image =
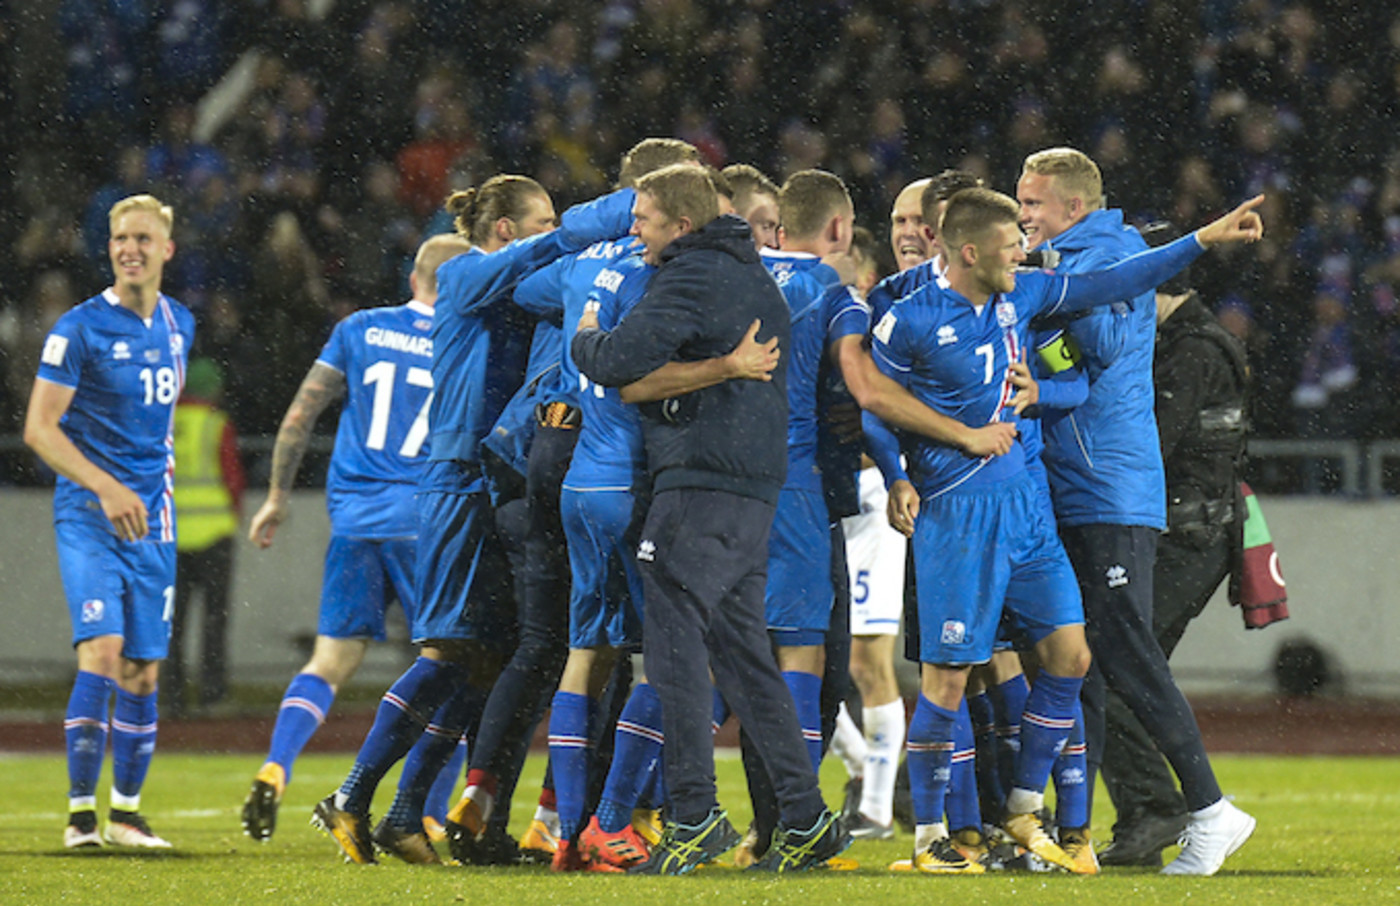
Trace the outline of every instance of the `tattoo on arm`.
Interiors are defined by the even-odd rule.
[[[297,471],[309,443],[311,433],[316,421],[325,408],[344,394],[346,387],[345,376],[335,369],[318,362],[313,365],[302,383],[280,426],[274,447],[271,471],[270,486],[273,491],[290,491]]]

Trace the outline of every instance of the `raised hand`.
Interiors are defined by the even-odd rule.
[[[1263,222],[1256,209],[1264,203],[1265,196],[1260,194],[1244,202],[1230,212],[1197,231],[1196,236],[1201,245],[1208,248],[1220,244],[1235,242],[1256,242],[1263,237]]]

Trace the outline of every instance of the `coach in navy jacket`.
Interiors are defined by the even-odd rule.
[[[789,311],[780,290],[760,262],[748,224],[734,215],[723,215],[669,243],[658,255],[660,266],[644,297],[613,332],[582,329],[572,341],[572,351],[582,373],[603,386],[626,386],[672,361],[699,361],[721,357],[736,347],[754,319],[762,321],[759,339],[777,338],[780,350],[789,344]],[[654,477],[654,492],[678,488],[709,488],[775,503],[786,471],[786,358],[781,357],[769,381],[729,380],[685,395],[642,406],[650,472]]]
[[[715,798],[710,668],[714,684],[744,726],[763,728],[753,738],[776,789],[782,819],[767,867],[782,870],[806,867],[841,852],[850,839],[824,806],[789,693],[771,652],[764,615],[768,536],[786,469],[787,403],[782,357],[769,380],[718,379],[693,387],[643,394],[644,430],[654,494],[637,552],[645,599],[643,646],[647,676],[662,703],[668,832],[640,871],[678,875],[714,858],[740,840]],[[586,312],[571,347],[580,371],[601,385],[625,386],[656,373],[720,359],[750,334],[753,321],[761,321],[760,336],[777,338],[781,349],[789,343],[790,321],[785,298],[758,258],[748,225],[737,217],[719,216],[715,188],[701,169],[682,166],[658,170],[639,181],[633,232],[644,241],[647,262],[659,266],[643,298],[611,333],[602,333]]]

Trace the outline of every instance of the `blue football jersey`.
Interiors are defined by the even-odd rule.
[[[540,317],[560,320],[563,332],[563,349],[557,388],[545,399],[577,405],[580,391],[580,374],[571,354],[570,345],[585,304],[594,286],[595,279],[601,271],[640,248],[640,241],[629,235],[621,239],[595,243],[579,253],[561,258],[523,279],[514,290],[514,301],[522,308]]]
[[[634,193],[629,188],[571,208],[562,215],[560,229],[518,240],[488,255],[476,248],[446,261],[437,270],[438,290],[433,326],[435,394],[429,417],[432,461],[456,461],[467,465],[469,475],[479,468],[479,446],[523,380],[532,330],[525,314],[509,304],[516,285],[524,276],[566,254],[579,252],[598,241],[628,234]]]
[[[64,313],[45,340],[37,377],[74,390],[73,400],[59,425],[84,456],[140,496],[147,508],[151,540],[175,540],[173,425],[174,410],[182,390],[194,331],[194,317],[182,304],[162,294],[149,321],[122,305],[111,288]],[[55,491],[55,520],[87,520],[111,529],[95,494],[59,475]]]
[[[406,304],[366,309],[351,315],[337,324],[317,360],[345,375],[347,389],[327,478],[327,503],[334,535],[371,539],[416,537],[415,491],[427,459],[428,414],[433,394],[432,363],[432,308],[412,300]]]
[[[998,421],[1018,421],[1009,404],[1016,390],[1010,379],[1010,364],[1025,360],[1030,319],[1057,304],[1063,280],[1037,273],[1018,275],[1014,292],[990,297],[979,309],[941,280],[926,284],[894,304],[872,330],[873,353],[878,366],[933,409],[974,427]],[[974,459],[953,448],[915,436],[903,437],[911,479],[924,497],[945,492],[972,479],[999,480],[1024,469],[1024,449],[1017,443],[1006,456]]]
[[[564,485],[574,490],[630,489],[645,470],[645,453],[640,415],[636,407],[623,403],[618,389],[602,387],[579,373],[579,405],[583,415],[581,432]],[[602,329],[611,331],[643,296],[656,269],[637,252],[597,272],[588,298],[599,303],[597,315]]]
[[[817,458],[819,413],[817,408],[819,371],[830,344],[847,335],[864,336],[869,327],[869,310],[847,287],[841,286],[834,270],[812,254],[765,249],[760,252],[764,263],[782,291],[791,311],[791,348],[783,353],[788,356],[787,389],[789,408],[788,433],[788,466],[785,487],[821,491],[821,473]]]

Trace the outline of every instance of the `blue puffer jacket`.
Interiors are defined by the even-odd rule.
[[[1061,525],[1112,524],[1165,528],[1164,475],[1154,411],[1152,372],[1156,322],[1155,293],[1149,292],[1069,322],[1068,328],[1082,351],[1090,380],[1089,398],[1077,409],[1046,421],[1043,459],[1049,476],[1056,514]],[[1057,271],[1069,274],[1094,272],[1148,248],[1136,230],[1124,224],[1121,210],[1098,210],[1046,244],[1062,255]]]

